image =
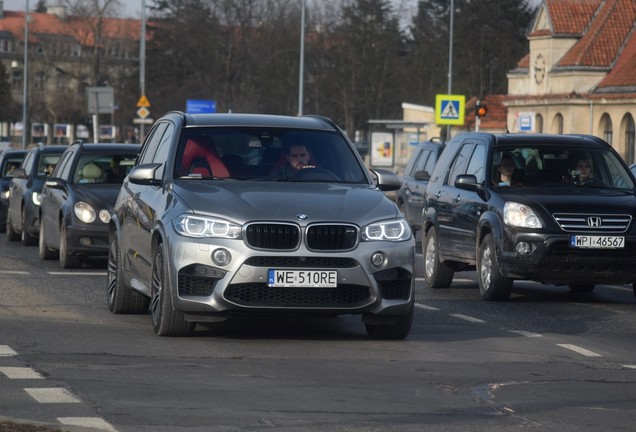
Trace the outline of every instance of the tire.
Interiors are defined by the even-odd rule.
[[[428,287],[433,288],[448,288],[452,283],[454,272],[453,268],[446,263],[440,261],[439,254],[439,246],[437,234],[435,228],[431,228],[426,234],[424,241],[423,247],[425,278]]]
[[[480,246],[477,261],[477,267],[480,292],[483,299],[490,301],[500,301],[507,300],[511,295],[513,280],[503,276],[498,265],[496,255],[494,241],[492,235],[488,234],[484,238]]]
[[[397,321],[393,324],[388,325],[386,324],[365,324],[366,329],[368,336],[374,339],[387,339],[398,340],[405,339],[410,332],[412,325],[414,314],[414,303],[412,300],[409,312],[405,315],[397,317]]]
[[[52,260],[58,258],[58,252],[55,250],[48,247],[45,242],[45,236],[44,225],[41,217],[40,220],[40,228],[38,245],[39,247],[39,256],[41,260]]]
[[[126,286],[123,271],[123,265],[122,254],[117,240],[114,235],[110,245],[107,268],[107,301],[109,310],[115,314],[140,314],[147,313],[149,307],[150,299],[142,294]]]
[[[183,313],[175,310],[172,304],[171,295],[171,290],[167,265],[165,261],[164,249],[163,244],[158,244],[154,255],[152,267],[151,296],[150,309],[153,329],[156,334],[160,336],[188,336],[192,334],[196,323],[186,321]]]
[[[22,215],[22,222],[21,241],[23,245],[28,246],[33,246],[38,244],[38,238],[32,235],[28,232],[26,224],[27,224],[26,217],[26,207],[23,207],[21,215]]]
[[[571,283],[568,285],[569,289],[573,292],[580,293],[588,293],[593,291],[595,287],[595,284],[577,283]]]
[[[60,237],[59,262],[60,266],[65,269],[71,269],[80,267],[81,263],[81,259],[76,256],[71,254],[68,249],[68,242],[66,225],[62,221],[60,224]]]
[[[15,231],[13,227],[11,219],[8,213],[7,218],[6,229],[7,241],[11,242],[20,240],[20,233]]]

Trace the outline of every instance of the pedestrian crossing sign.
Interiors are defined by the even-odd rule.
[[[465,95],[448,95],[438,94],[436,97],[436,105],[435,109],[436,117],[436,124],[441,125],[464,125],[465,101]]]

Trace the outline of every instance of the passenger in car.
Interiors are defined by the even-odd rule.
[[[503,155],[501,161],[499,165],[495,171],[495,177],[493,181],[493,186],[518,186],[522,184],[517,177],[519,176],[515,172],[515,165],[513,157],[510,155]]]

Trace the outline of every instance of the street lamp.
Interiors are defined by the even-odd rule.
[[[304,74],[304,54],[305,16],[305,12],[306,0],[301,0],[301,21],[300,44],[300,50],[299,83],[299,92],[298,111],[298,115],[301,116],[303,115],[303,110]]]
[[[28,38],[29,8],[29,0],[26,0],[25,7],[25,20],[24,43],[24,57],[23,80],[23,98],[22,127],[22,141],[21,145],[23,150],[27,148],[27,142],[28,129],[27,125],[28,121],[28,49]]]

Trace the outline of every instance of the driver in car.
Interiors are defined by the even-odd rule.
[[[286,156],[287,163],[277,170],[272,175],[273,178],[290,178],[299,171],[306,168],[316,168],[312,161],[313,159],[312,155],[308,147],[303,144],[293,144],[289,146]]]

